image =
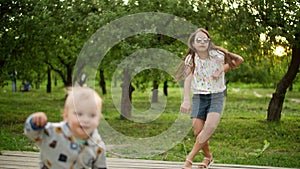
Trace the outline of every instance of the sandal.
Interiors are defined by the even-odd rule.
[[[186,162],[190,163],[191,166],[190,167],[184,166],[183,165],[182,169],[192,169],[193,162],[191,160],[187,159],[186,158]]]
[[[199,168],[209,168],[210,166],[213,162],[213,158],[212,157],[210,158],[204,157],[203,161],[201,161],[203,162],[199,164],[198,167]]]

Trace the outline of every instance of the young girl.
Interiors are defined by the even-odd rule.
[[[106,159],[105,146],[97,130],[101,117],[102,101],[99,95],[92,89],[85,87],[74,87],[69,93],[65,102],[65,105],[63,113],[64,121],[57,123],[53,123],[47,122],[47,117],[45,113],[41,112],[34,113],[27,118],[24,131],[28,137],[38,143],[40,150],[40,168],[51,169],[83,168],[104,169],[106,168]]]
[[[224,92],[226,88],[225,81],[225,72],[235,68],[243,62],[243,58],[241,56],[231,53],[220,47],[216,46],[211,42],[211,38],[208,32],[205,29],[201,28],[192,33],[189,39],[189,48],[184,60],[184,66],[180,66],[185,70],[179,70],[176,75],[178,81],[181,77],[185,78],[184,87],[184,99],[179,110],[184,113],[189,113],[191,108],[190,95],[190,91],[191,87],[193,90],[191,119],[193,124],[194,134],[196,137],[196,141],[191,151],[186,158],[183,169],[188,169],[192,168],[192,161],[199,151],[202,150],[205,157],[198,167],[199,168],[207,168],[214,160],[209,148],[209,140],[217,126],[220,120],[223,108],[224,98]]]

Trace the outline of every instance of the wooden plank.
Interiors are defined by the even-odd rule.
[[[30,157],[37,158],[39,157],[39,153],[37,152],[21,151],[1,151],[0,155],[5,156],[15,156],[19,157],[17,156],[24,157]]]
[[[165,169],[182,168],[183,162],[162,161],[156,160],[147,160],[135,159],[113,158],[107,158],[108,169]],[[38,162],[39,152],[32,152],[10,151],[1,151],[0,160],[0,168],[3,169],[34,169],[38,168]],[[264,166],[256,166],[242,165],[220,164],[213,164],[209,169],[292,169],[290,168],[284,168]],[[197,167],[198,163],[195,163],[193,168]]]

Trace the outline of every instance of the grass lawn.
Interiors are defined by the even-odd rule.
[[[300,93],[299,86],[295,87],[293,92],[288,92],[283,106],[281,122],[266,122],[268,104],[274,89],[268,89],[250,85],[240,84],[229,84],[228,91],[223,114],[222,119],[210,141],[211,149],[213,153],[216,163],[241,164],[269,166],[287,167],[300,168]],[[43,111],[47,113],[49,121],[60,121],[64,102],[65,92],[64,87],[54,87],[52,93],[47,94],[43,88],[24,93],[20,92],[12,93],[9,87],[6,86],[0,93],[0,150],[12,150],[39,151],[34,143],[28,139],[23,134],[23,127],[25,119],[33,112],[38,111]],[[135,90],[133,97],[133,104],[134,108],[133,115],[139,121],[119,120],[119,112],[115,105],[119,96],[113,98],[110,92],[104,96],[99,92],[103,96],[104,104],[103,113],[105,120],[109,126],[123,135],[137,140],[145,138],[150,138],[160,134],[166,131],[175,123],[178,116],[181,99],[181,91],[176,85],[169,88],[169,93],[168,97],[160,97],[160,104],[151,105],[149,101],[150,100],[150,89],[145,92]],[[145,158],[150,159],[174,161],[184,161],[186,155],[191,149],[195,140],[191,128],[184,138],[167,150]],[[196,157],[195,161],[201,161],[203,157],[201,154]],[[108,145],[111,143],[109,139],[103,141]],[[186,123],[181,125],[191,125],[190,120]],[[115,156],[115,154],[108,152],[108,156]],[[128,148],[126,151],[135,151]],[[160,110],[158,111],[148,111],[146,110]],[[165,138],[166,143],[169,138]],[[162,112],[157,114],[154,112]],[[144,146],[147,146],[147,141]]]

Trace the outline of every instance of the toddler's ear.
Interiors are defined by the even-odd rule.
[[[64,109],[63,112],[63,120],[66,121],[67,121],[68,117],[68,114],[66,109]]]
[[[66,89],[66,93],[67,95],[71,94],[71,93],[73,89],[72,87],[67,87]]]

